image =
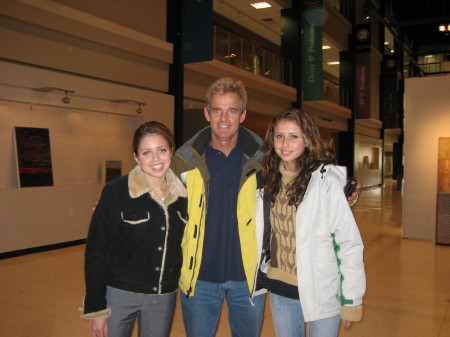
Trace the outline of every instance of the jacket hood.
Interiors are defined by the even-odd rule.
[[[201,130],[176,151],[175,153],[191,164],[197,164],[192,151],[193,148],[201,157],[203,157],[207,146],[211,140],[211,127],[209,126]],[[252,131],[244,127],[240,126],[239,131],[239,140],[242,144],[245,157],[250,158],[254,158],[255,160],[259,160],[263,154],[260,149],[263,143],[260,137]]]

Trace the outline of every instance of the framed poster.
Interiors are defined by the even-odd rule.
[[[122,173],[121,172],[122,162],[120,161],[108,160],[102,162],[102,182],[106,184],[107,183],[117,178],[121,177]]]
[[[45,128],[15,127],[15,137],[18,179],[20,187],[51,186],[53,185],[53,181],[52,166],[50,146],[49,129]]]

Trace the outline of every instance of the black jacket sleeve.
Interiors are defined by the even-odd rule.
[[[110,268],[109,263],[110,252],[115,240],[117,219],[114,219],[121,214],[114,214],[119,208],[119,201],[117,193],[111,184],[107,184],[103,190],[101,197],[92,217],[87,238],[85,256],[85,271],[86,293],[84,307],[84,314],[101,311],[107,308],[106,297],[106,286],[108,281]]]

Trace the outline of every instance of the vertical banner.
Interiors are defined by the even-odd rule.
[[[305,1],[302,24],[303,31],[302,44],[303,89],[303,101],[316,101],[324,99],[323,90],[323,83],[322,28],[324,21],[324,11],[322,1]]]
[[[203,1],[195,0],[183,0],[182,3],[182,36],[181,41],[182,47],[181,56],[183,64],[207,61],[213,60],[213,22],[212,18],[213,12],[213,0],[207,0]]]
[[[370,76],[371,74],[370,63],[370,24],[363,24],[355,26],[355,64],[355,114],[357,119],[366,119],[371,117],[370,109],[370,84],[371,80]]]
[[[400,121],[398,101],[398,79],[397,64],[396,55],[390,54],[392,55],[385,55],[383,62],[383,88],[382,103],[383,101],[382,110],[383,125],[385,129],[400,128]]]
[[[356,55],[355,62],[356,60],[356,71],[355,88],[356,100],[355,104],[356,118],[359,119],[365,119],[370,118],[370,53],[361,53]]]

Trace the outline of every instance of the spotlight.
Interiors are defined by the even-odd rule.
[[[138,108],[136,110],[137,113],[140,114],[142,113],[142,106],[145,104],[141,102],[136,103],[138,104]]]
[[[65,93],[65,97],[62,98],[62,102],[66,104],[69,104],[70,102],[70,97],[68,95],[69,91],[64,91]]]

